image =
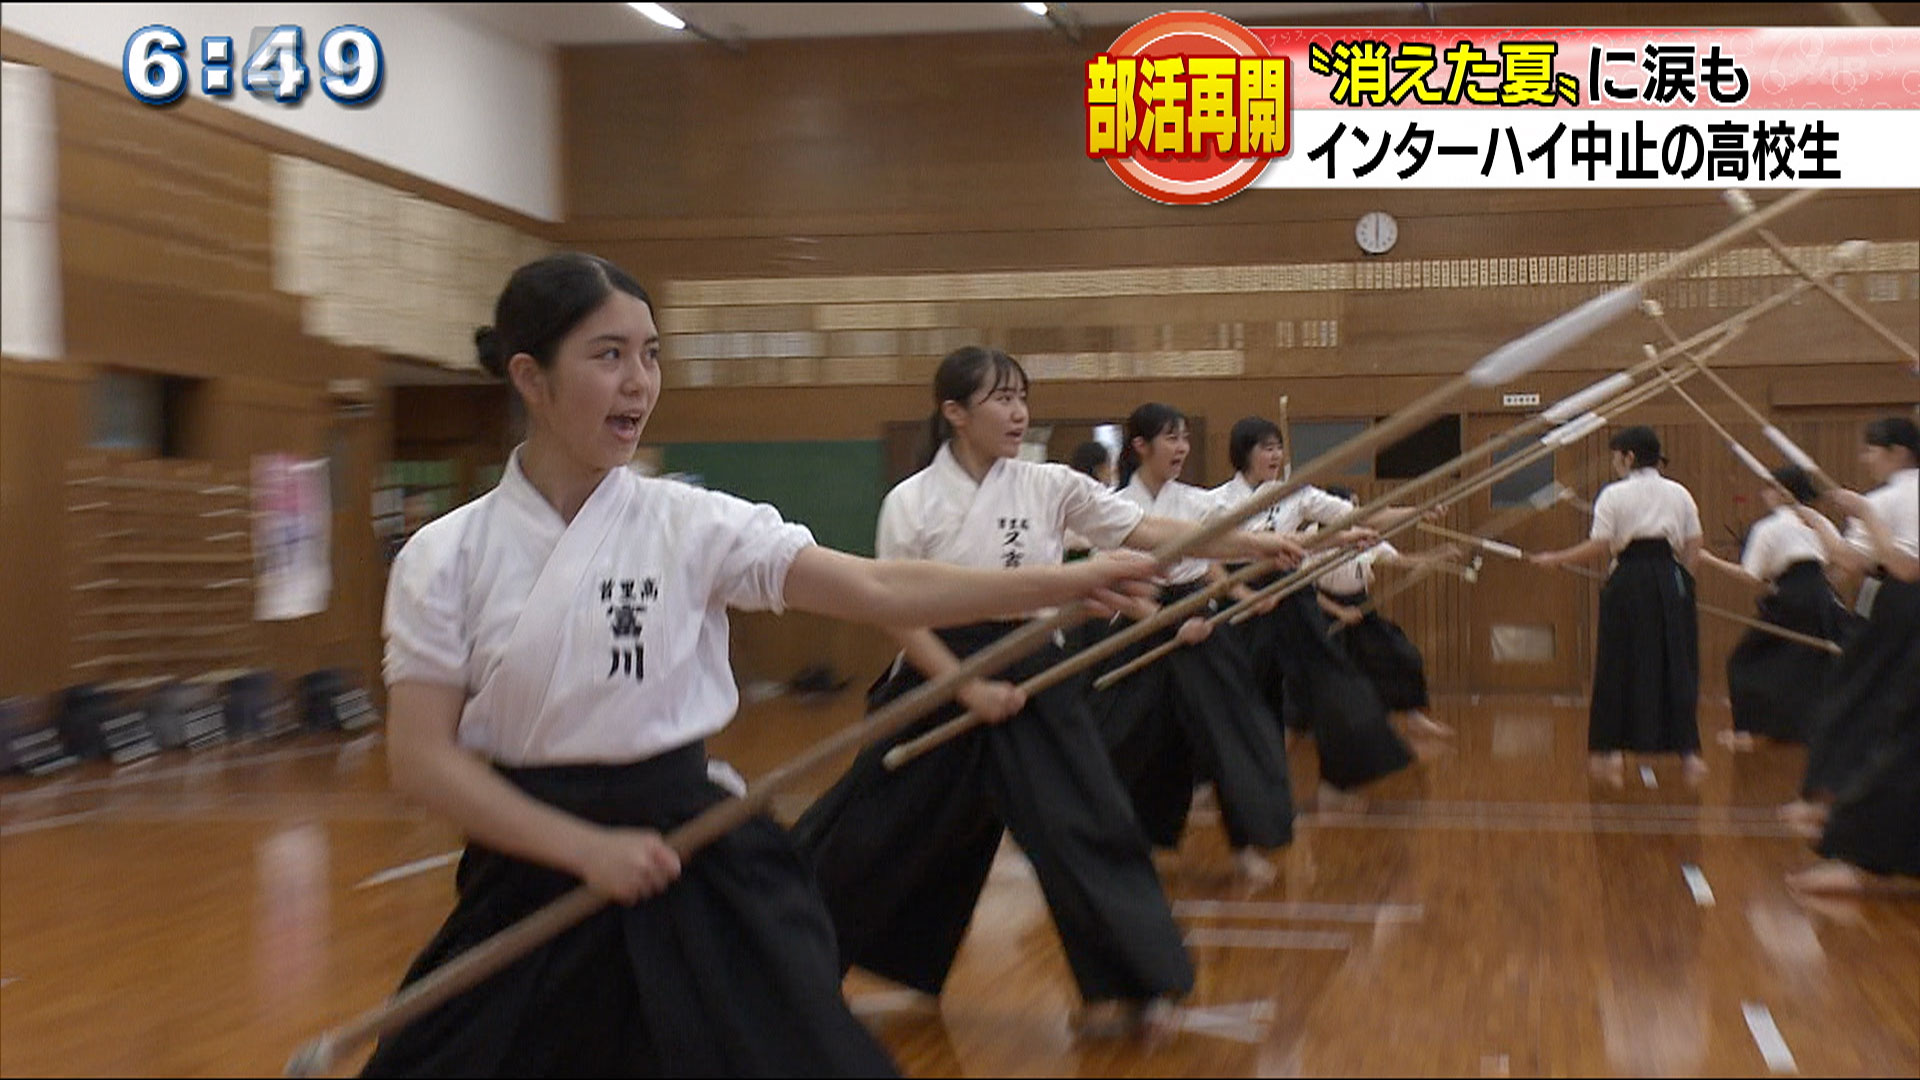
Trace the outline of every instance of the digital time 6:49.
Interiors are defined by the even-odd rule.
[[[350,24],[333,27],[320,38],[316,52],[320,89],[341,106],[367,105],[378,95],[384,80],[384,54],[377,36],[364,26]],[[301,26],[285,24],[254,30],[246,60],[239,65],[240,85],[250,94],[287,105],[299,104],[314,81],[305,56],[306,34]],[[153,106],[169,105],[184,96],[189,84],[187,39],[171,26],[154,24],[138,28],[128,39],[123,54],[122,74],[134,99]],[[227,97],[235,90],[236,51],[231,36],[207,36],[200,39],[201,89],[206,96]]]

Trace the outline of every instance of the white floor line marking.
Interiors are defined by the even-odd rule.
[[[1797,839],[1792,829],[1784,825],[1749,822],[1597,820],[1552,819],[1476,818],[1469,817],[1439,818],[1412,815],[1400,816],[1313,813],[1296,816],[1296,824],[1310,824],[1323,828],[1434,830],[1465,830],[1578,833],[1614,833],[1648,835],[1697,835]]]
[[[869,1016],[910,1011],[938,1012],[938,1001],[910,988],[861,994],[848,1000],[849,1009],[857,1016]]]
[[[1654,772],[1651,766],[1643,765],[1640,768],[1640,777],[1644,786],[1649,789],[1653,789],[1657,790],[1659,786]]]
[[[1335,932],[1252,929],[1225,927],[1195,927],[1187,930],[1183,941],[1188,945],[1271,949],[1324,950],[1344,951],[1351,946],[1351,935]]]
[[[1769,1010],[1763,1003],[1746,1001],[1743,1005],[1743,1013],[1751,1034],[1770,1071],[1775,1074],[1798,1074],[1798,1067]]]
[[[1730,820],[1778,821],[1778,807],[1774,805],[1623,804],[1580,801],[1552,802],[1513,802],[1434,799],[1430,800],[1383,800],[1371,803],[1373,812],[1414,812],[1464,814],[1471,813],[1513,815],[1519,814],[1673,818],[1690,819],[1706,815],[1723,816]]]
[[[1703,873],[1697,865],[1683,864],[1682,869],[1683,875],[1697,905],[1703,907],[1711,907],[1715,905],[1715,897]]]
[[[1186,1032],[1222,1038],[1249,1045],[1258,1045],[1264,1041],[1274,1016],[1274,1007],[1271,1001],[1262,1000],[1231,1005],[1208,1007],[1189,1007],[1183,1010],[1181,1018],[1181,1029]]]
[[[0,837],[6,837],[56,828],[79,823],[98,817],[103,811],[95,809],[0,826]]]
[[[1376,924],[1381,922],[1411,923],[1424,921],[1423,905],[1389,904],[1346,904],[1338,903],[1185,899],[1173,901],[1172,908],[1176,917],[1232,917],[1281,920],[1290,919]]]
[[[419,859],[374,874],[356,885],[354,889],[363,889],[410,877],[456,863],[464,853],[460,849]]]

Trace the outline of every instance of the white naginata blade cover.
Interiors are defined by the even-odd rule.
[[[1638,305],[1642,295],[1639,285],[1630,283],[1609,291],[1496,349],[1474,365],[1468,374],[1472,384],[1482,387],[1501,385],[1536,368],[1547,360]]]
[[[1613,397],[1633,385],[1633,379],[1623,372],[1608,377],[1558,402],[1543,412],[1542,416],[1551,423],[1560,424],[1591,409],[1595,405]]]
[[[1792,463],[1811,472],[1818,472],[1819,468],[1812,458],[1775,426],[1769,425],[1763,428],[1763,435]]]
[[[1555,446],[1567,446],[1571,445],[1605,424],[1606,417],[1597,413],[1588,413],[1580,418],[1549,433],[1541,439],[1543,443]]]
[[[1512,560],[1522,560],[1526,557],[1519,547],[1488,539],[1481,539],[1480,544],[1485,550]]]
[[[1771,475],[1764,465],[1742,446],[1737,443],[1729,442],[1729,447],[1742,462],[1752,471],[1763,479],[1771,480]]]

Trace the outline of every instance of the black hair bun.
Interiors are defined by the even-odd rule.
[[[474,338],[478,359],[482,367],[497,378],[505,379],[507,356],[504,343],[499,332],[490,326],[483,326],[475,330]]]

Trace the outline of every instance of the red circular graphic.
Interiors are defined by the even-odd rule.
[[[1135,148],[1128,156],[1106,158],[1107,164],[1122,182],[1148,199],[1168,204],[1201,205],[1222,201],[1254,183],[1272,156],[1219,155],[1218,147],[1209,139],[1205,155],[1180,158],[1149,155]],[[1224,52],[1238,57],[1268,58],[1272,55],[1258,38],[1237,23],[1218,15],[1202,12],[1169,12],[1144,20],[1123,33],[1108,51],[1111,57],[1149,58],[1171,55],[1218,56]]]

